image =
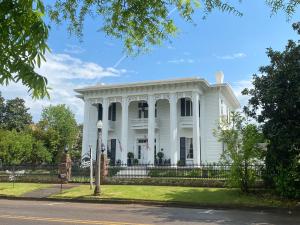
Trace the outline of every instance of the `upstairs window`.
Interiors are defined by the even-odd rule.
[[[112,103],[109,107],[108,118],[108,120],[115,121],[116,121],[116,103]]]
[[[138,105],[138,118],[148,118],[148,103],[146,102],[139,102]]]
[[[183,117],[192,116],[192,101],[190,99],[186,98],[181,98],[181,116]]]

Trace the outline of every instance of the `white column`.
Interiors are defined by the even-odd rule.
[[[178,158],[178,147],[177,134],[178,130],[177,125],[177,97],[176,93],[171,93],[170,96],[170,145],[171,163],[175,165],[177,164]]]
[[[102,143],[104,144],[105,148],[105,152],[107,155],[107,149],[108,133],[108,125],[109,127],[108,120],[108,111],[109,103],[107,98],[104,98],[102,104],[103,113],[102,116],[103,116],[102,120],[103,124],[102,137]]]
[[[154,155],[155,137],[155,100],[153,95],[149,95],[148,98],[148,137],[148,155],[147,162],[151,164],[154,164]]]
[[[201,149],[201,162],[205,162],[207,159],[207,155],[205,147],[205,99],[204,95],[201,95],[200,102],[200,131]]]
[[[84,114],[83,131],[83,135],[82,146],[82,150],[81,155],[82,157],[89,152],[88,135],[88,131],[89,115],[89,110],[90,104],[86,99],[84,102]]]
[[[122,151],[121,155],[121,159],[122,163],[127,163],[127,155],[128,137],[128,101],[127,97],[122,97],[122,117],[121,134],[121,151]]]
[[[84,100],[84,116],[83,131],[82,150],[82,156],[87,153],[89,153],[89,145],[93,146],[92,147],[92,151],[95,152],[97,145],[96,147],[97,139],[97,127],[96,127],[98,116],[98,111],[97,107],[91,104],[88,100]]]
[[[193,114],[193,144],[194,160],[194,164],[200,165],[200,127],[199,108],[199,94],[195,92],[194,91],[192,96]]]

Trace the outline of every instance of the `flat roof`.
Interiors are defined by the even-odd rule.
[[[130,88],[140,87],[151,86],[160,85],[171,84],[182,83],[199,82],[203,84],[206,88],[224,88],[228,94],[232,97],[233,102],[236,104],[237,108],[241,106],[233,91],[231,87],[228,83],[214,84],[210,85],[207,80],[197,77],[188,77],[186,78],[167,79],[163,80],[153,80],[137,82],[124,83],[108,84],[100,84],[89,86],[82,88],[74,89],[74,91],[78,93],[83,94],[86,92],[92,91],[103,90],[111,89]]]

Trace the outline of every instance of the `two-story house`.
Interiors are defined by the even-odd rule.
[[[102,139],[106,149],[109,153],[111,162],[127,163],[127,152],[132,152],[140,164],[154,164],[158,152],[163,152],[165,159],[176,165],[180,159],[187,164],[197,164],[218,161],[224,147],[213,134],[213,130],[217,128],[220,117],[229,117],[229,112],[239,108],[239,103],[230,86],[223,82],[223,73],[217,73],[217,83],[212,85],[202,78],[188,78],[123,84],[103,85],[97,85],[75,90],[84,101],[84,113],[83,136],[82,154],[89,153],[89,145],[95,151],[97,143],[97,120],[103,120]]]

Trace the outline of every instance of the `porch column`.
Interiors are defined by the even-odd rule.
[[[175,165],[177,164],[178,159],[177,154],[178,156],[178,150],[177,131],[178,133],[177,124],[177,94],[175,93],[171,93],[170,96],[170,145],[171,163]]]
[[[107,150],[108,134],[108,125],[109,127],[108,120],[108,111],[109,103],[107,98],[103,98],[102,106],[103,108],[103,116],[102,120],[103,124],[102,137],[102,143],[104,144],[105,148],[105,152],[107,155]]]
[[[84,100],[84,115],[83,132],[82,149],[81,155],[82,157],[86,154],[87,154],[89,150],[88,135],[88,131],[89,125],[88,127],[89,119],[89,114],[90,102],[89,104],[88,100]]]
[[[128,101],[127,96],[123,96],[125,97],[122,97],[122,117],[121,134],[121,149],[119,150],[123,151],[121,153],[121,159],[122,163],[127,163],[127,149],[128,143],[127,145],[128,135]]]
[[[82,155],[83,156],[88,153],[89,155],[89,145],[91,145],[93,153],[94,152],[95,152],[97,145],[96,147],[97,139],[97,127],[96,127],[98,115],[98,111],[97,107],[93,105],[86,99],[84,101],[84,116],[83,131],[82,150],[83,148]]]
[[[206,161],[207,159],[207,155],[205,147],[205,99],[204,95],[201,95],[200,100],[200,129],[201,151],[201,163]]]
[[[147,162],[150,164],[154,164],[154,155],[155,137],[155,100],[153,95],[149,95],[148,98],[148,137],[148,155]]]
[[[199,108],[199,94],[195,92],[194,91],[192,95],[193,113],[193,149],[194,157],[193,155],[194,160],[194,164],[200,165],[200,127]]]

